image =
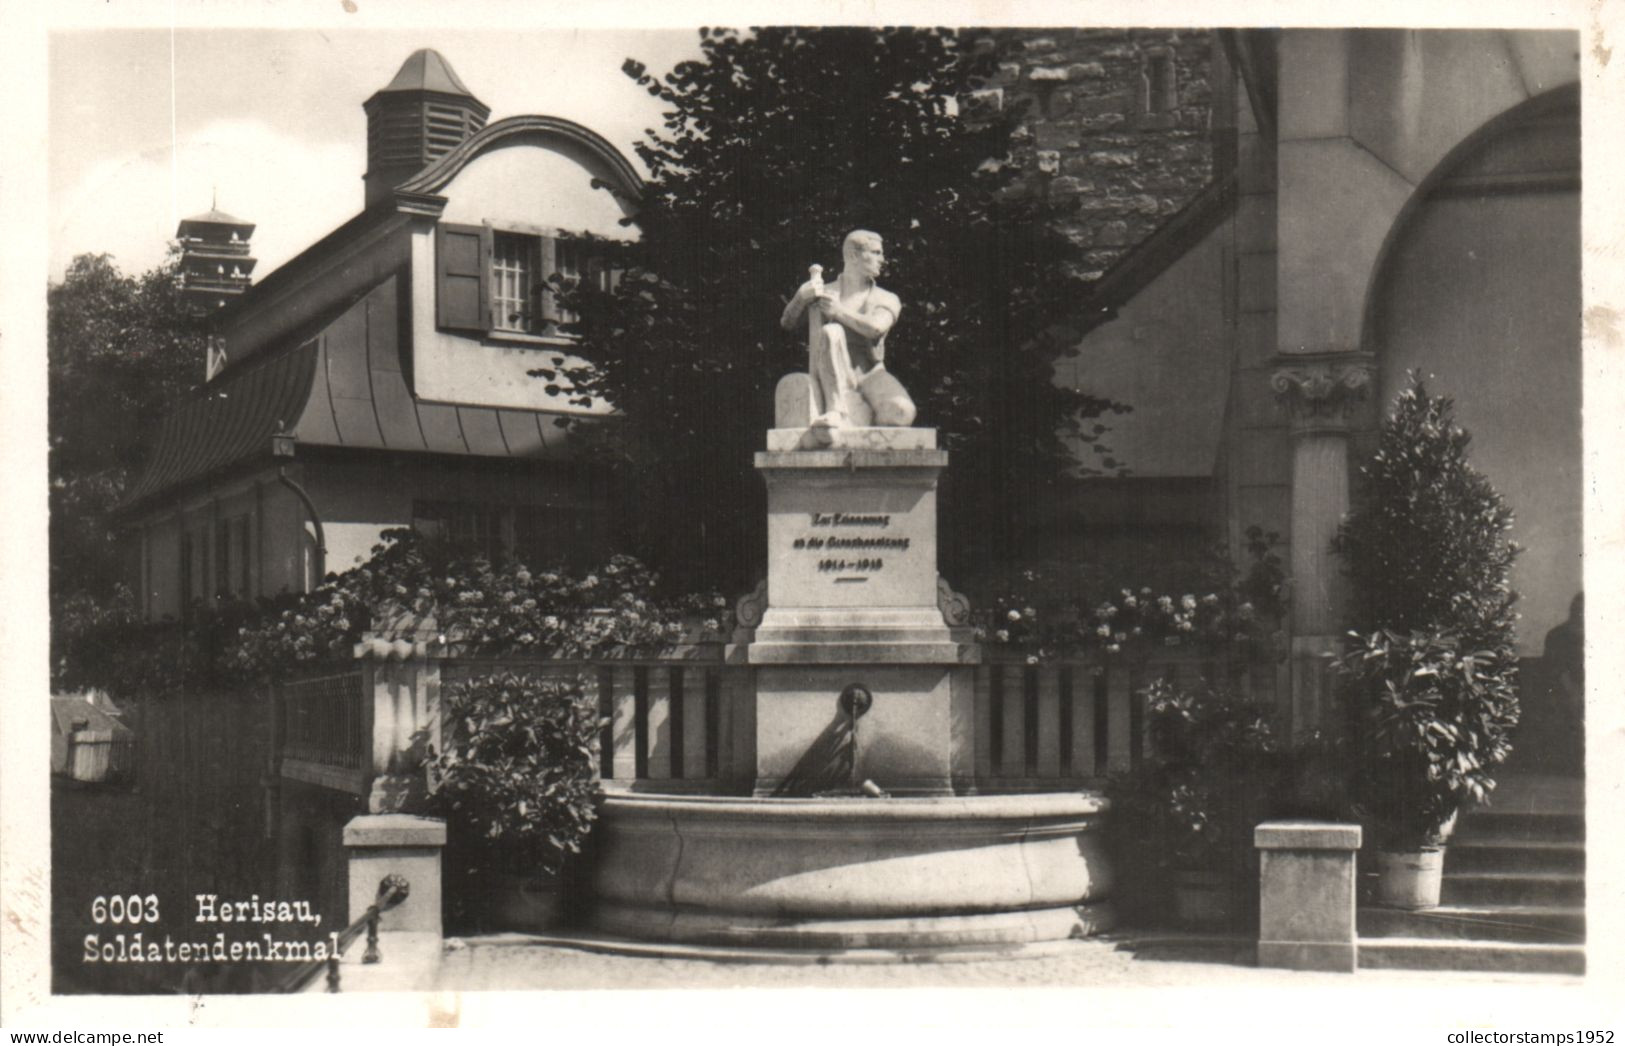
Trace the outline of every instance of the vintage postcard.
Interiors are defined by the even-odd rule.
[[[1383,1025],[1466,1042],[1609,1043],[1625,1026],[1603,986],[1617,977],[1619,703],[1614,697],[1620,360],[1617,12],[1609,4],[1341,7],[1069,4],[607,7],[576,13],[494,2],[449,9],[343,1],[8,10],[5,308],[7,471],[17,493],[5,537],[4,1022],[18,1031],[346,1024],[518,1030],[551,1011],[569,1034],[646,1023],[644,1000],[696,1030],[725,1005],[741,1027],[773,1028],[779,990],[824,989],[839,1004],[803,1027],[939,1025],[1357,1035]]]

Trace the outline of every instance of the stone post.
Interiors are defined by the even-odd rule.
[[[359,971],[380,969],[363,965],[346,974],[345,990],[426,987],[438,957],[442,927],[442,854],[446,841],[445,821],[401,813],[428,791],[425,764],[432,752],[441,750],[439,668],[444,646],[432,621],[403,617],[366,635],[353,652],[362,663],[370,731],[369,789],[366,814],[352,818],[343,828],[342,841],[348,855],[348,918],[357,920],[377,898],[381,879],[394,874],[407,881],[407,899],[380,916],[379,933],[389,939],[381,946],[391,972],[389,981],[374,985]]]
[[[441,855],[446,841],[445,821],[401,814],[359,815],[348,822],[343,829],[343,842],[348,854],[348,892],[350,920],[358,919],[376,899],[381,879],[394,874],[407,880],[409,895],[396,907],[380,915],[380,932],[431,933],[438,937],[442,931]]]
[[[1260,851],[1260,925],[1257,960],[1261,967],[1353,972],[1358,966],[1356,935],[1356,855],[1362,841],[1359,825],[1306,821],[1264,822],[1255,828],[1255,845]]]
[[[369,635],[356,645],[355,656],[363,662],[363,691],[370,699],[370,787],[367,810],[374,814],[397,813],[427,790],[424,767],[429,751],[440,751],[439,643],[408,631]]]
[[[1291,524],[1292,728],[1299,735],[1320,724],[1330,698],[1326,656],[1340,648],[1344,585],[1330,544],[1350,506],[1348,445],[1351,414],[1365,397],[1375,371],[1371,355],[1359,351],[1278,355],[1270,385],[1291,415],[1293,444]]]
[[[352,921],[360,918],[379,898],[381,880],[394,876],[393,887],[406,890],[404,900],[379,915],[377,941],[370,941],[365,935],[345,952],[340,990],[347,992],[433,990],[443,948],[442,901],[442,854],[447,836],[444,821],[398,814],[356,816],[343,828],[343,842],[348,853],[348,916]]]

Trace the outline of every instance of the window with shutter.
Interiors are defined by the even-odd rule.
[[[560,325],[576,321],[574,314],[559,308],[552,280],[555,275],[607,291],[618,283],[619,274],[605,266],[586,240],[495,230],[488,226],[469,226],[441,223],[437,228],[437,324],[441,329],[479,332],[483,334],[563,337]]]

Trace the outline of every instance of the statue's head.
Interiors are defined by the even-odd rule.
[[[849,232],[843,243],[843,260],[847,266],[854,267],[868,277],[873,278],[877,277],[884,263],[883,242],[879,234],[868,230],[859,229]]]

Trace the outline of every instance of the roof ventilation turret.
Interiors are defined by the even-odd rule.
[[[368,168],[364,177],[367,209],[389,201],[396,185],[443,156],[484,126],[491,110],[469,92],[443,57],[435,50],[421,49],[409,56],[391,82],[363,103],[368,122]]]

